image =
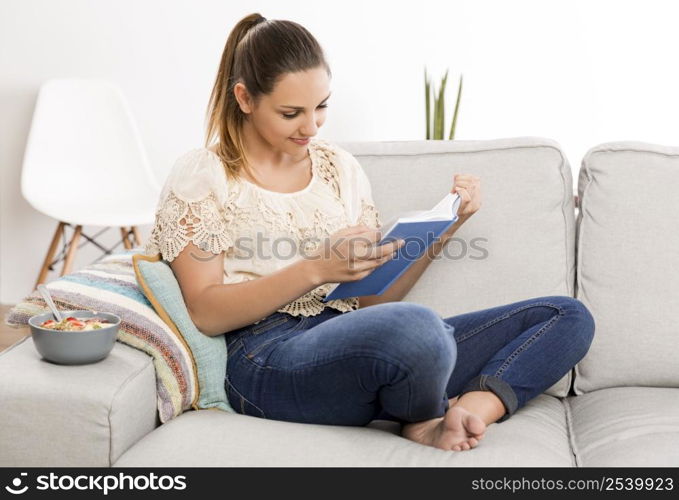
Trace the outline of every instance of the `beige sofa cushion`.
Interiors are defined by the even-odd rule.
[[[677,189],[679,185],[679,148],[661,146],[637,142],[616,142],[603,144],[590,149],[583,160],[578,181],[581,210],[578,220],[578,242],[577,297],[587,305],[595,318],[596,332],[589,352],[576,368],[574,389],[576,394],[617,386],[679,387],[679,329],[672,315],[679,310],[679,274],[676,270],[679,263],[679,206]]]
[[[431,264],[404,300],[428,305],[445,317],[540,296],[574,294],[574,232],[575,222],[571,168],[558,143],[544,138],[525,137],[519,138],[477,141],[420,141],[339,143],[355,156],[366,172],[371,182],[374,200],[383,222],[402,211],[430,209],[452,188],[454,174],[469,173],[481,177],[483,197],[482,207],[449,241],[442,256]],[[570,373],[545,392],[555,396],[566,396],[570,385]]]

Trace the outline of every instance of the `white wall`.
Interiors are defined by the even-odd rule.
[[[56,223],[30,207],[21,196],[19,182],[23,152],[39,85],[48,77],[105,77],[120,84],[135,114],[155,172],[162,180],[178,155],[202,144],[205,107],[226,37],[238,18],[255,11],[270,19],[291,19],[304,25],[321,41],[334,73],[328,119],[319,136],[338,141],[363,140],[408,140],[424,138],[423,65],[438,77],[450,67],[448,101],[452,107],[459,75],[464,73],[465,87],[457,127],[456,139],[485,139],[530,135],[555,138],[565,150],[576,175],[582,155],[598,142],[633,139],[666,144],[678,144],[679,74],[675,61],[679,35],[674,26],[679,8],[670,1],[455,1],[270,1],[226,2],[222,0],[0,0],[0,303],[15,303],[31,291]],[[76,268],[95,259],[100,254],[88,244],[75,261]],[[111,230],[104,242],[111,247],[120,234]],[[92,235],[96,228],[83,228]]]

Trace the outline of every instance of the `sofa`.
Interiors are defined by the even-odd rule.
[[[585,358],[567,375],[504,422],[490,425],[478,447],[455,453],[421,445],[401,437],[398,422],[375,420],[365,427],[302,424],[270,420],[217,410],[190,410],[161,425],[157,411],[154,367],[148,354],[117,341],[109,357],[95,364],[66,367],[43,362],[28,337],[0,353],[0,465],[84,467],[285,466],[610,467],[679,466],[679,331],[671,318],[679,309],[679,273],[672,270],[679,261],[679,202],[675,196],[679,180],[679,148],[630,141],[605,143],[589,149],[581,163],[574,197],[571,167],[559,143],[538,136],[476,141],[414,141],[337,143],[357,157],[371,181],[374,200],[384,221],[401,211],[430,208],[450,189],[454,173],[471,173],[482,178],[483,207],[458,231],[404,299],[432,307],[444,317],[539,296],[564,295],[578,298],[591,310],[596,322],[595,338]]]

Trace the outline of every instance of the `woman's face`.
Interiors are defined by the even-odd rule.
[[[248,115],[248,121],[259,135],[274,149],[297,156],[306,151],[307,145],[296,144],[291,138],[304,139],[314,137],[325,121],[327,103],[330,92],[329,87],[330,79],[324,68],[315,69],[296,73],[289,73],[279,79],[271,94],[262,96],[257,106],[253,105],[242,82],[235,85],[234,92],[242,111]]]

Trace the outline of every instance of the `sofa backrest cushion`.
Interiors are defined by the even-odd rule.
[[[578,178],[578,190],[582,208],[578,217],[577,252],[577,297],[588,306],[595,319],[596,329],[593,342],[587,355],[576,367],[574,389],[579,394],[610,387],[629,386],[679,387],[679,364],[676,359],[679,348],[679,331],[671,318],[674,311],[679,311],[679,275],[676,271],[679,261],[679,209],[678,205],[679,171],[679,148],[632,141],[605,143],[592,148],[584,156]]]

